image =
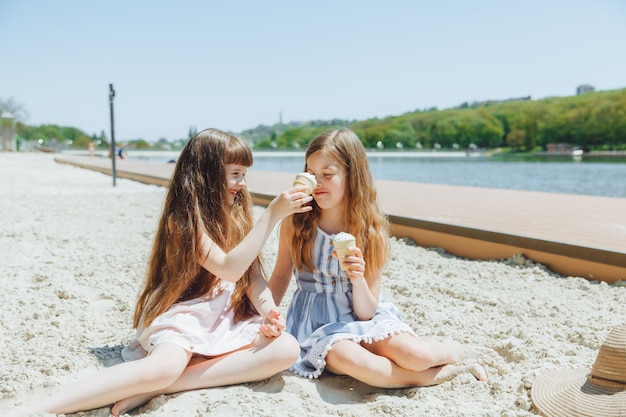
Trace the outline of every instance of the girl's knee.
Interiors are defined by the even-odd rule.
[[[161,362],[145,372],[141,377],[146,381],[150,381],[160,386],[167,386],[177,380],[184,371],[185,367],[174,361],[166,361]]]
[[[285,367],[288,367],[295,363],[298,358],[300,354],[300,347],[298,341],[290,333],[284,332],[274,340],[270,345],[276,344],[275,348],[278,355],[281,360],[289,364]]]
[[[262,337],[256,340],[254,344],[254,349],[259,351],[281,370],[287,369],[296,362],[300,354],[300,347],[296,339],[290,334],[286,332],[282,332],[277,338],[270,338]]]
[[[337,369],[360,367],[361,368],[373,366],[373,361],[367,359],[371,359],[371,358],[369,353],[359,345],[350,341],[340,341],[335,343],[326,355],[326,361],[329,367]]]
[[[141,378],[147,382],[153,382],[159,385],[166,386],[177,380],[187,367],[191,355],[181,350],[183,354],[168,354],[168,352],[155,352],[149,356],[141,360],[146,362],[146,366],[142,367]]]

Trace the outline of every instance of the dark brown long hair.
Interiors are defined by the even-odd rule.
[[[229,202],[225,166],[230,163],[250,167],[253,162],[252,152],[244,140],[216,129],[207,129],[194,136],[184,148],[176,164],[165,199],[148,266],[145,284],[136,304],[133,325],[145,327],[175,303],[214,293],[218,288],[219,279],[200,265],[205,255],[201,253],[199,244],[202,231],[206,232],[215,243],[226,252],[235,247],[253,227],[252,202],[247,187],[240,190],[232,206]],[[253,315],[254,309],[246,294],[252,266],[236,284],[232,299],[236,320]]]
[[[359,138],[349,129],[325,131],[312,140],[305,153],[305,172],[307,168],[306,160],[314,153],[321,151],[344,168],[346,173],[345,192],[346,202],[344,216],[347,230],[343,230],[356,237],[356,245],[361,249],[368,268],[375,270],[381,270],[388,260],[390,248],[389,239],[389,223],[377,200],[377,193],[370,170],[366,152]],[[290,216],[293,225],[292,248],[303,248],[292,252],[293,264],[299,269],[305,266],[310,270],[314,270],[312,250],[321,212],[314,199],[312,203],[313,210],[305,215]]]

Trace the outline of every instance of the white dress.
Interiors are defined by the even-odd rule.
[[[192,353],[205,356],[217,356],[237,350],[253,342],[258,333],[262,319],[259,314],[238,322],[234,321],[234,312],[231,306],[231,296],[236,284],[225,281],[221,281],[220,287],[222,291],[215,295],[208,295],[175,304],[164,313],[159,316],[145,329],[138,328],[136,340],[122,350],[122,356],[125,361],[135,360],[147,356],[155,346],[161,343],[168,343],[175,344]]]

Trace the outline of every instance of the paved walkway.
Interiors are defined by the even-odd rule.
[[[521,254],[540,263],[561,274],[613,282],[626,279],[626,199],[468,187],[377,180],[380,200],[392,223],[392,234],[401,237],[409,237],[422,246],[443,248],[452,254],[472,259],[504,259],[516,254]],[[116,160],[116,173],[118,178],[128,178],[146,183],[167,186],[174,165],[128,160]],[[278,193],[291,185],[294,174],[249,170],[248,187],[258,205],[267,203]],[[54,159],[58,162],[71,164],[111,175],[111,160],[107,158],[63,155]]]

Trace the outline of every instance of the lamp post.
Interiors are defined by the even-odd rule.
[[[111,132],[111,150],[112,170],[113,186],[116,186],[116,147],[114,129],[114,119],[113,100],[115,96],[115,92],[112,84],[109,84],[109,92],[110,110]]]

